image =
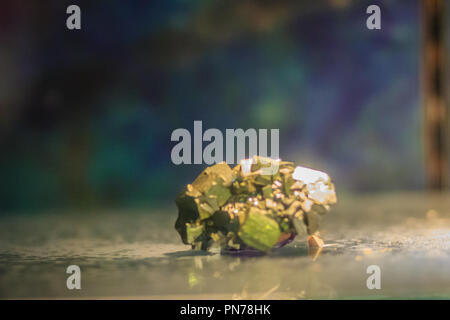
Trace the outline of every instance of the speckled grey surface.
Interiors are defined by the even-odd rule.
[[[202,299],[265,299],[359,298],[450,298],[450,194],[395,193],[384,195],[340,196],[340,202],[325,219],[322,231],[326,246],[315,261],[308,254],[305,239],[297,239],[289,245],[262,257],[243,258],[193,251],[181,243],[173,225],[176,218],[176,207],[136,212],[116,211],[61,213],[56,212],[30,216],[24,215],[6,216],[0,217],[0,298],[61,298]],[[81,290],[67,290],[65,269],[72,264],[79,265],[82,273]],[[366,284],[368,265],[378,265],[381,269],[381,290],[368,290]]]

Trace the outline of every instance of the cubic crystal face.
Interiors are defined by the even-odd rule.
[[[323,172],[303,167],[295,167],[293,163],[256,156],[250,159],[243,160],[232,169],[224,162],[208,167],[190,184],[180,193],[176,200],[179,214],[175,227],[185,244],[190,244],[195,249],[207,250],[213,248],[232,250],[254,250],[265,252],[288,243],[297,235],[312,235],[317,232],[321,218],[329,211],[331,205],[337,202],[334,186],[329,176]]]

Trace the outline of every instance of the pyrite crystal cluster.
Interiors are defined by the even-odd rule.
[[[218,248],[230,252],[239,252],[247,250],[266,252],[275,247],[280,247],[292,241],[296,236],[313,235],[317,232],[322,216],[328,212],[331,204],[336,202],[335,187],[326,173],[303,167],[295,167],[293,163],[254,156],[252,159],[243,160],[232,169],[224,162],[208,167],[190,184],[180,193],[176,200],[179,213],[175,226],[185,244],[191,244],[193,249],[207,250],[213,248]]]

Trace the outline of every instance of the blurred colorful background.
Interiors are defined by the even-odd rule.
[[[193,120],[203,120],[203,129],[250,128],[280,128],[280,154],[282,158],[329,172],[340,192],[387,192],[397,190],[419,190],[425,188],[420,85],[420,27],[419,0],[378,1],[323,0],[317,1],[228,1],[223,0],[123,1],[21,1],[3,1],[0,16],[0,213],[21,212],[82,208],[146,208],[171,204],[182,186],[192,181],[206,165],[173,165],[170,158],[171,149],[176,143],[169,139],[175,128],[185,128],[193,132]],[[382,9],[382,30],[366,29],[366,7],[377,3]],[[66,7],[75,3],[81,7],[82,30],[66,29]]]

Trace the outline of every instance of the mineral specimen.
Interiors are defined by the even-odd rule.
[[[336,196],[333,184],[326,173],[303,167],[295,167],[293,163],[254,156],[253,158],[244,160],[232,169],[224,162],[208,167],[190,184],[180,193],[176,200],[179,213],[175,226],[185,244],[191,244],[192,248],[206,250],[216,247],[226,251],[241,252],[247,250],[266,252],[273,248],[282,246],[293,240],[295,236],[316,235],[323,215],[329,211],[330,205],[336,203]],[[276,170],[266,170],[269,168],[276,168]]]

